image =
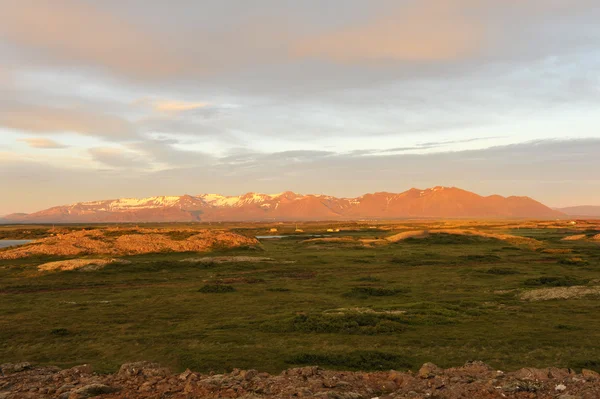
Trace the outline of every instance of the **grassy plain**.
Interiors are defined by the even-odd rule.
[[[499,369],[515,369],[525,366],[587,367],[600,371],[600,297],[595,295],[563,300],[525,301],[519,296],[527,290],[575,285],[600,286],[600,241],[560,241],[565,236],[581,233],[569,225],[466,222],[461,226],[534,238],[544,243],[539,249],[515,245],[493,238],[440,234],[370,247],[351,242],[304,242],[304,236],[262,240],[261,250],[230,250],[201,256],[257,256],[273,258],[273,262],[192,263],[179,260],[200,255],[188,253],[165,253],[124,257],[130,264],[112,264],[95,271],[38,272],[38,264],[61,259],[42,257],[0,261],[0,363],[22,361],[63,366],[90,363],[99,371],[113,372],[122,363],[139,360],[156,361],[177,370],[223,371],[238,367],[274,372],[297,365],[314,364],[337,369],[414,369],[428,360],[446,368],[479,359]],[[375,225],[311,223],[300,226],[306,232],[348,237],[381,238],[406,230],[439,227],[438,221]],[[47,226],[0,227],[2,238],[40,237],[50,233]],[[247,235],[268,234],[269,225],[193,225],[197,228],[230,228]],[[582,231],[590,236],[600,233],[600,225],[591,223]],[[327,227],[343,228],[339,233],[324,232]],[[279,227],[279,233],[293,230],[292,225]]]

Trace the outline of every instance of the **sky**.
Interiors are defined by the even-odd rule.
[[[193,0],[0,0],[0,215],[41,210],[51,206],[98,199],[210,193],[236,195],[248,192],[274,193],[288,191],[351,197],[376,191],[402,192],[412,187],[455,186],[484,195],[526,195],[551,206],[600,205],[600,23],[598,0],[259,0],[251,1]]]

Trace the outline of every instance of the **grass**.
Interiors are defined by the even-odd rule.
[[[524,289],[587,284],[600,279],[600,253],[598,243],[560,241],[571,232],[563,228],[525,228],[501,231],[542,240],[547,248],[573,250],[572,254],[537,251],[492,239],[438,234],[425,239],[410,239],[390,245],[354,249],[334,244],[311,246],[299,243],[303,238],[264,240],[261,255],[277,260],[269,263],[236,262],[206,265],[179,261],[199,254],[165,253],[124,257],[130,264],[111,264],[100,270],[87,272],[38,273],[37,265],[62,258],[39,257],[15,260],[0,260],[0,358],[4,362],[24,361],[66,367],[88,362],[101,372],[115,372],[122,363],[140,360],[154,361],[177,370],[226,371],[236,367],[278,372],[288,367],[315,364],[328,368],[376,370],[417,368],[427,360],[447,368],[477,358],[501,370],[549,366],[600,369],[600,348],[597,344],[600,319],[596,317],[598,302],[593,298],[531,302],[518,299]],[[381,237],[394,233],[381,228],[376,233],[357,223],[346,224],[354,230],[338,234],[355,237]],[[47,234],[48,228],[40,226],[31,234],[18,229],[35,230],[28,225],[1,232],[8,238]],[[263,232],[268,228],[250,224],[242,226],[226,225],[247,236]],[[248,250],[219,250],[209,256],[248,255]],[[432,228],[434,221],[414,222],[414,230]],[[560,260],[580,257],[586,263],[566,264]],[[302,225],[307,234],[320,228],[319,224]],[[278,227],[283,235],[288,227],[293,231],[294,226]]]

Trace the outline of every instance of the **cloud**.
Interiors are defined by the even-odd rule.
[[[409,62],[422,61],[441,61],[465,58],[476,53],[484,43],[486,33],[485,26],[478,21],[470,19],[454,2],[423,0],[405,6],[391,15],[383,15],[359,25],[346,27],[335,31],[313,36],[295,45],[293,55],[300,57],[319,57],[345,63],[351,63],[364,61],[373,62],[405,61]]]
[[[151,162],[160,163],[165,167],[172,168],[196,166],[205,165],[214,161],[214,157],[208,154],[195,151],[187,151],[178,149],[174,146],[181,143],[177,140],[173,139],[149,139],[145,140],[128,143],[127,148],[141,154],[146,159]]]
[[[164,42],[162,37],[151,30],[141,27],[89,3],[72,0],[24,0],[3,4],[0,20],[0,36],[11,43],[24,49],[28,49],[34,59],[46,58],[59,63],[72,63],[115,70],[130,76],[156,77],[161,76],[174,76],[187,66],[178,55],[169,50],[168,44]]]
[[[39,134],[46,133],[57,133],[70,132],[82,135],[104,137],[116,140],[131,138],[138,135],[131,123],[121,117],[83,109],[71,108],[58,108],[44,105],[14,104],[3,102],[0,108],[0,127]]]
[[[195,110],[208,107],[210,104],[206,102],[195,102],[175,100],[164,100],[156,99],[144,98],[134,102],[134,104],[139,105],[149,105],[154,111],[159,112],[175,114],[177,113]]]
[[[148,162],[135,154],[118,148],[110,147],[91,148],[88,151],[94,161],[115,168],[139,168],[148,166]]]
[[[18,140],[27,143],[30,147],[34,148],[45,149],[60,149],[68,147],[68,146],[47,138],[23,138]]]
[[[40,162],[0,156],[0,187],[12,187],[4,195],[0,210],[0,214],[21,211],[31,211],[72,202],[134,196],[195,194],[213,192],[232,195],[250,191],[259,192],[279,192],[287,190],[308,193],[322,193],[340,196],[354,196],[377,191],[401,192],[411,187],[456,186],[482,194],[528,195],[549,205],[574,205],[578,203],[597,203],[600,196],[600,181],[597,171],[600,167],[600,139],[580,140],[540,141],[486,149],[432,154],[396,154],[372,156],[304,152],[300,154],[247,154],[244,165],[222,159],[195,166],[153,171],[142,168],[135,168],[136,162],[128,151],[113,148],[95,149],[94,154],[103,161],[119,168],[100,171],[81,167],[59,168]],[[288,162],[291,155],[299,156],[295,162]],[[122,167],[129,168],[124,174]]]

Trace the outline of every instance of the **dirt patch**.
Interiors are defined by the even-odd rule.
[[[116,235],[123,230],[118,229],[108,229],[84,230],[38,240],[30,244],[0,252],[0,259],[15,259],[38,255],[67,256],[92,255],[115,255],[119,256],[163,252],[204,252],[216,249],[244,247],[260,247],[258,240],[227,231],[213,230],[191,230],[194,234],[182,240],[172,238],[174,232],[181,233],[182,230],[152,229],[137,229],[133,232],[127,230],[127,234]]]
[[[600,241],[600,234],[596,234],[598,235],[594,235],[591,239],[595,241]]]
[[[572,299],[579,298],[591,295],[600,295],[600,286],[573,286],[569,287],[558,287],[537,289],[524,292],[520,295],[521,300],[534,301],[538,301],[560,299]]]
[[[209,257],[193,258],[189,258],[181,260],[181,262],[202,263],[213,263],[220,264],[224,263],[245,262],[259,263],[264,262],[274,262],[275,259],[267,257],[240,256],[218,256],[216,257]]]
[[[131,262],[119,259],[74,259],[72,260],[68,260],[45,263],[38,266],[38,270],[43,271],[67,271],[72,270],[91,271],[98,270],[109,264],[116,263],[126,264]]]

